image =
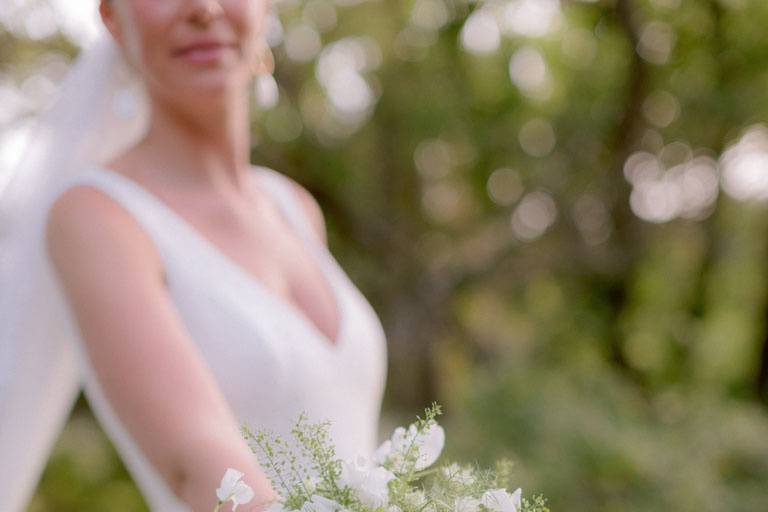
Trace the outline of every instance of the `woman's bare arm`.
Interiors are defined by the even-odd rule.
[[[226,469],[231,466],[245,473],[245,481],[254,489],[256,496],[250,505],[238,508],[247,511],[264,509],[262,503],[275,498],[274,492],[240,432],[236,419],[180,319],[164,285],[161,261],[154,245],[133,217],[104,193],[88,186],[75,186],[62,193],[49,211],[46,232],[47,250],[78,323],[92,366],[110,404],[149,460],[177,496],[195,511],[211,511],[216,503],[215,491]]]

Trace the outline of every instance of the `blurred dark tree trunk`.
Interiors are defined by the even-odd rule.
[[[768,334],[763,340],[758,372],[756,382],[756,393],[758,398],[764,405],[768,406]]]
[[[631,210],[629,201],[631,188],[624,176],[623,167],[627,159],[636,148],[644,123],[642,115],[642,105],[649,92],[650,84],[650,71],[648,65],[639,55],[637,49],[640,39],[637,6],[633,0],[617,0],[610,14],[626,41],[627,57],[629,63],[626,81],[624,107],[607,146],[608,154],[607,159],[608,173],[606,197],[609,201],[612,223],[612,241],[616,265],[609,274],[608,283],[609,302],[611,309],[609,322],[610,328],[608,347],[611,360],[625,373],[639,383],[643,381],[642,375],[633,368],[626,359],[623,349],[624,335],[620,319],[626,305],[626,293],[638,258],[639,232],[638,220]]]

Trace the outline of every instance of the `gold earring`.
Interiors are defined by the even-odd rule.
[[[263,75],[267,74],[271,75],[274,71],[275,62],[274,61],[274,56],[268,44],[264,41],[260,40],[257,46],[257,50],[256,55],[257,55],[256,62],[254,66],[254,75]]]
[[[274,56],[270,48],[264,40],[260,40],[257,45],[256,57],[253,68],[255,78],[253,82],[253,97],[260,110],[268,110],[275,107],[279,101],[279,90],[273,74],[275,65],[274,60]]]

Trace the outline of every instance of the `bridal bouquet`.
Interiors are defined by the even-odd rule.
[[[445,440],[444,429],[434,420],[441,412],[440,406],[434,403],[421,418],[407,428],[399,427],[395,429],[390,440],[385,441],[369,459],[361,454],[351,460],[338,460],[328,434],[329,423],[309,424],[302,413],[292,431],[299,452],[310,465],[310,469],[298,463],[297,450],[286,441],[266,431],[252,432],[245,427],[243,431],[281,499],[268,507],[268,512],[550,512],[541,496],[526,499],[519,488],[510,493],[511,463],[505,459],[498,461],[493,470],[452,463],[430,468],[441,454]],[[254,493],[241,479],[243,474],[233,469],[228,469],[217,492],[220,507],[225,501],[232,501],[234,511],[239,504],[249,503]]]

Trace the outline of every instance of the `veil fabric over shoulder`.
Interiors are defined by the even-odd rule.
[[[99,36],[82,51],[62,83],[58,98],[37,120],[26,152],[0,192],[0,510],[14,512],[23,509],[30,499],[56,440],[67,419],[81,386],[71,338],[76,333],[74,321],[58,288],[45,251],[44,230],[48,210],[61,185],[95,164],[99,164],[140,138],[148,125],[148,104],[139,79],[132,73],[109,34],[103,29]]]

